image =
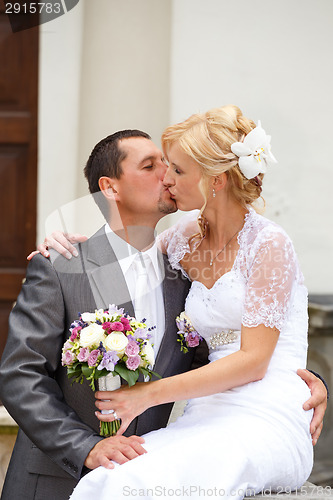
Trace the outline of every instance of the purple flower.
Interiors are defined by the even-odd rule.
[[[124,309],[123,308],[119,308],[113,304],[111,305],[109,305],[109,309],[105,311],[108,312],[110,316],[111,315],[115,313],[119,313],[117,314],[122,315],[124,313]]]
[[[137,356],[140,350],[140,348],[136,341],[130,340],[127,345],[125,350],[125,354],[130,357],[133,356]]]
[[[68,366],[72,364],[75,359],[75,355],[70,351],[64,351],[62,355],[62,365],[65,366],[65,365]]]
[[[176,319],[176,323],[178,328],[180,332],[180,333],[184,333],[185,329],[185,322],[184,320]]]
[[[101,341],[98,348],[101,354],[106,353],[106,350],[102,342],[103,341]]]
[[[100,351],[98,349],[94,349],[96,350],[91,351],[88,358],[88,366],[92,367],[95,366],[97,361],[100,354]]]
[[[135,340],[138,339],[146,340],[150,338],[151,336],[147,331],[147,329],[145,328],[137,328],[131,335]]]
[[[138,355],[134,356],[130,356],[127,360],[126,363],[126,367],[130,370],[136,370],[139,366],[141,361],[141,357]]]
[[[113,372],[115,367],[115,366],[119,360],[119,358],[116,352],[114,351],[109,351],[104,353],[103,358],[101,362],[98,367],[98,370],[106,369],[109,371]]]
[[[79,353],[77,357],[78,361],[83,362],[87,362],[90,354],[89,348],[81,348]]]
[[[73,329],[79,326],[81,326],[81,321],[79,320],[74,320],[72,324],[71,325],[70,329],[69,329],[71,333],[73,330]]]

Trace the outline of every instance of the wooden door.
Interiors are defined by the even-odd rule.
[[[37,96],[38,74],[38,27],[12,34],[10,23],[4,8],[4,1],[0,0],[0,354],[1,356],[7,337],[8,316],[20,290],[27,264],[26,255],[35,247],[36,233],[36,199],[37,177]]]

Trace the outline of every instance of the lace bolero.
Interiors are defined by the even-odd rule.
[[[238,236],[239,249],[231,271],[244,283],[245,293],[243,308],[242,325],[252,327],[262,324],[269,327],[281,330],[288,316],[289,311],[296,285],[303,285],[303,276],[299,268],[297,257],[291,240],[281,227],[256,213],[250,206],[246,216],[244,225]],[[189,279],[180,262],[190,250],[188,242],[189,238],[199,230],[196,220],[199,211],[194,211],[182,218],[179,222],[159,235],[159,242],[162,249],[167,254],[172,268],[180,270]]]

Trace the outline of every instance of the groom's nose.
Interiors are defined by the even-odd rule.
[[[164,182],[164,179],[167,168],[167,165],[163,162],[165,161],[161,161],[157,170],[157,174],[160,181]]]

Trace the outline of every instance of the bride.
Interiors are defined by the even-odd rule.
[[[252,205],[260,197],[262,180],[266,170],[275,160],[270,151],[270,139],[261,127],[245,117],[236,106],[227,106],[193,116],[182,123],[167,128],[162,137],[163,150],[169,165],[164,181],[179,209],[186,211],[201,210],[190,214],[161,235],[160,242],[173,267],[180,270],[193,282],[185,306],[185,312],[194,328],[208,344],[210,364],[190,372],[112,392],[97,393],[99,410],[112,408],[122,423],[119,433],[124,432],[131,420],[151,406],[188,399],[184,414],[166,428],[151,432],[144,436],[147,453],[111,470],[100,467],[87,474],[75,488],[70,500],[105,500],[132,497],[176,496],[198,498],[206,495],[237,499],[265,490],[290,491],[302,485],[310,474],[313,462],[312,442],[309,430],[312,413],[303,411],[302,404],[311,396],[308,388],[296,373],[297,368],[305,367],[307,351],[307,292],[291,240],[282,228],[257,213]],[[113,420],[115,416],[98,413],[99,420]]]

